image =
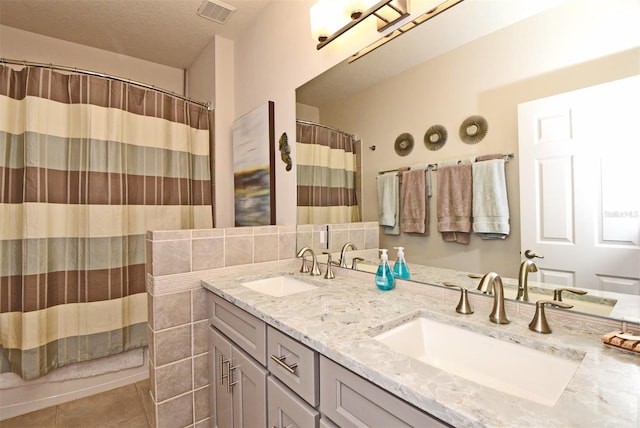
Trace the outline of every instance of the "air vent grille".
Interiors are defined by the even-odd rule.
[[[197,14],[202,17],[213,21],[218,23],[223,24],[227,21],[231,14],[235,11],[235,7],[229,5],[217,0],[204,0],[197,10]]]

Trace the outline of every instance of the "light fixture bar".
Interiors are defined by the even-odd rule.
[[[378,31],[383,31],[390,26],[409,15],[406,5],[406,0],[384,0],[380,1],[344,26],[329,36],[324,40],[317,44],[317,50],[319,50],[346,32],[371,15],[375,15],[380,20],[378,26]],[[380,15],[379,11],[386,7],[390,8],[398,16],[391,20],[386,17]],[[397,2],[398,6],[391,3]]]
[[[465,0],[447,0],[438,5],[438,6],[423,14],[387,35],[359,51],[347,59],[347,63],[351,63],[359,59],[387,43],[400,35],[405,33],[454,6]]]

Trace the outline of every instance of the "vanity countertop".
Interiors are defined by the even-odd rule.
[[[335,267],[336,279],[329,280],[298,273],[299,260],[294,260],[226,268],[211,271],[203,280],[204,287],[306,345],[419,408],[455,426],[522,427],[605,427],[640,427],[640,356],[608,348],[601,343],[599,333],[591,333],[556,319],[550,319],[553,334],[545,335],[532,332],[527,328],[533,312],[526,308],[522,316],[514,313],[519,306],[512,303],[506,305],[512,321],[509,325],[492,324],[488,319],[493,301],[482,296],[474,296],[472,303],[476,312],[472,315],[460,315],[454,311],[459,293],[441,288],[398,280],[395,289],[385,292],[377,289],[370,274]],[[468,324],[495,337],[518,343],[539,345],[559,355],[585,354],[576,372],[555,406],[547,406],[519,398],[464,379],[399,354],[371,337],[420,314],[450,324]],[[239,283],[285,273],[316,285],[317,289],[283,297],[272,297],[244,287]]]

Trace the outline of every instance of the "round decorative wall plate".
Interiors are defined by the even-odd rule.
[[[447,140],[448,133],[445,127],[441,125],[434,125],[429,128],[426,132],[424,136],[424,143],[428,150],[435,151],[441,149],[445,144]]]
[[[408,133],[402,133],[396,138],[394,146],[396,153],[400,156],[405,156],[409,154],[412,150],[414,145],[414,139],[412,135]]]
[[[488,123],[484,117],[477,115],[473,115],[464,120],[460,125],[459,134],[462,141],[468,144],[475,144],[481,141],[486,135],[488,131]]]

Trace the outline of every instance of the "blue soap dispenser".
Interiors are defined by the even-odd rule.
[[[393,289],[395,284],[395,279],[388,261],[387,249],[381,249],[380,264],[378,268],[376,273],[375,280],[376,284],[379,289],[384,291]]]
[[[393,267],[393,273],[395,277],[403,279],[410,279],[410,272],[407,265],[404,254],[404,247],[394,247],[394,249],[397,249],[397,259]]]

